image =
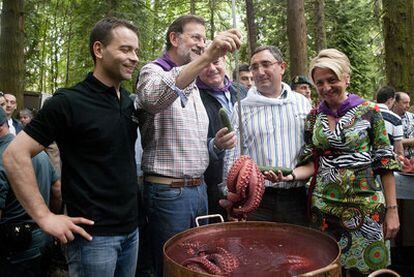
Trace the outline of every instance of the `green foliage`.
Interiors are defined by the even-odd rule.
[[[352,68],[350,90],[362,96],[367,99],[372,99],[376,91],[383,79],[384,74],[381,62],[375,55],[380,47],[378,37],[381,36],[381,25],[379,19],[375,17],[374,10],[374,1],[366,0],[342,0],[340,1],[326,1],[326,6],[325,10],[326,18],[325,26],[328,40],[327,44],[329,48],[336,48],[346,54],[350,60]]]
[[[373,99],[373,94],[380,85],[384,79],[383,62],[383,58],[380,54],[380,49],[382,41],[381,28],[381,23],[374,13],[374,0],[325,0],[325,25],[327,40],[327,44],[329,48],[336,48],[348,55],[352,66],[352,70],[350,91],[353,91],[368,99]],[[285,61],[289,61],[289,49],[286,26],[287,14],[287,1],[281,0],[268,1],[264,0],[255,0],[256,16],[256,22],[258,26],[259,34],[259,45],[273,45],[278,47],[284,55]],[[314,23],[314,1],[309,0],[305,2],[305,11],[307,20],[309,61],[317,54],[315,50]],[[284,76],[285,81],[289,83],[290,78],[288,66]]]
[[[39,91],[52,93],[59,87],[71,85],[83,79],[88,71],[92,70],[93,63],[89,53],[88,39],[89,33],[95,22],[107,15],[112,15],[132,21],[139,28],[140,48],[140,66],[154,59],[160,55],[164,47],[166,30],[169,24],[180,15],[188,14],[190,10],[190,0],[75,0],[26,0],[25,28],[26,38],[25,54],[26,64],[26,90]],[[384,78],[383,68],[381,22],[374,14],[374,0],[326,0],[325,16],[328,47],[335,47],[347,54],[353,67],[350,90],[370,99]],[[258,45],[270,44],[279,47],[284,54],[285,60],[289,62],[289,53],[287,35],[287,0],[255,0],[254,3],[259,40]],[[230,28],[232,24],[231,1],[207,0],[209,1],[194,0],[197,14],[206,19],[207,36],[210,37],[210,30],[213,26],[215,33]],[[249,61],[247,54],[247,33],[245,26],[246,19],[244,1],[237,0],[237,23],[245,38],[239,54],[240,63]],[[309,60],[315,56],[313,27],[314,9],[312,0],[305,0],[305,9],[308,28],[308,46]],[[228,55],[229,73],[234,66],[234,55]],[[133,80],[124,84],[131,92],[134,87]],[[285,72],[285,80],[290,81],[289,72]],[[213,18],[214,26],[210,25]]]

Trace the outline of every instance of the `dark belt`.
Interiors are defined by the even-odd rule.
[[[158,176],[152,175],[148,175],[143,178],[147,182],[161,184],[168,185],[169,187],[176,188],[186,187],[199,186],[202,182],[202,178],[177,178]]]
[[[265,193],[272,193],[285,194],[289,194],[300,193],[307,190],[306,189],[304,186],[300,186],[302,187],[284,188],[266,187],[265,189]]]

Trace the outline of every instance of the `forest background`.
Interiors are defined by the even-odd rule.
[[[178,16],[191,13],[201,16],[207,21],[207,36],[210,40],[219,32],[232,27],[232,11],[231,0],[221,1],[215,0],[58,0],[1,0],[0,5],[1,12],[0,29],[0,91],[16,94],[21,108],[24,92],[44,93],[54,93],[58,88],[70,86],[82,80],[93,67],[93,63],[89,53],[88,44],[89,33],[96,22],[105,16],[114,16],[132,21],[139,28],[140,50],[140,66],[156,58],[162,53],[165,42],[165,35],[168,25]],[[290,83],[291,77],[300,74],[306,75],[309,61],[323,48],[336,48],[347,54],[351,61],[352,69],[350,90],[368,99],[373,99],[376,90],[381,86],[387,84],[394,86],[398,90],[414,93],[414,0],[236,0],[237,25],[244,35],[243,45],[239,53],[239,63],[243,62],[248,63],[250,52],[258,45],[274,45],[280,48],[288,65],[288,70],[284,76],[284,81]],[[134,82],[140,68],[134,73],[134,79],[123,84],[129,91],[134,92]],[[228,73],[234,69],[234,56],[230,55],[228,60]]]

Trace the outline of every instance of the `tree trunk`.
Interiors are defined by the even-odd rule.
[[[396,90],[411,93],[411,99],[413,99],[414,87],[414,17],[414,0],[383,0],[384,18],[383,16],[384,30],[385,56],[387,84],[394,86]]]
[[[18,103],[18,107],[23,107],[24,79],[24,0],[3,0],[3,5],[1,17],[0,53],[0,90],[6,93],[10,93],[15,95]]]
[[[151,45],[152,51],[154,54],[157,50],[157,40],[156,36],[152,36]],[[160,4],[159,0],[155,0],[151,3],[153,3],[153,7],[152,10],[154,11],[158,11],[159,7],[160,9]],[[159,24],[159,19],[155,16],[153,16],[152,19],[152,27],[153,29],[157,28],[157,24]]]
[[[69,85],[69,81],[70,75],[69,77],[70,71],[70,55],[71,47],[72,31],[72,27],[73,17],[69,15],[69,20],[68,25],[69,23],[67,38],[66,61],[66,65],[65,82],[65,86],[68,87]]]
[[[210,40],[212,40],[214,39],[215,29],[214,17],[215,5],[215,0],[209,0],[210,12],[210,21],[209,19],[210,25]]]
[[[114,15],[117,8],[117,1],[115,0],[107,0],[107,3],[108,7],[106,15],[109,17],[115,16]]]
[[[257,26],[255,22],[255,14],[253,0],[245,0],[246,8],[247,25],[248,37],[249,50],[248,54],[249,58],[252,52],[253,52],[257,45]]]
[[[196,15],[194,14],[196,14],[196,9],[195,0],[190,0],[190,14]]]
[[[290,55],[290,71],[291,77],[298,75],[302,75],[306,74],[307,70],[307,34],[305,17],[304,10],[304,0],[288,0],[287,26],[288,28],[289,51]]]
[[[324,0],[315,0],[315,48],[316,52],[318,52],[326,48],[326,42],[325,23],[325,16],[324,12],[325,6]]]

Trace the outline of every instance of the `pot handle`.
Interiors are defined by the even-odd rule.
[[[201,226],[200,225],[199,220],[205,219],[216,218],[218,217],[220,220],[222,224],[224,221],[223,217],[221,216],[223,215],[217,214],[213,214],[211,215],[199,216],[195,218],[195,222],[197,227]]]

